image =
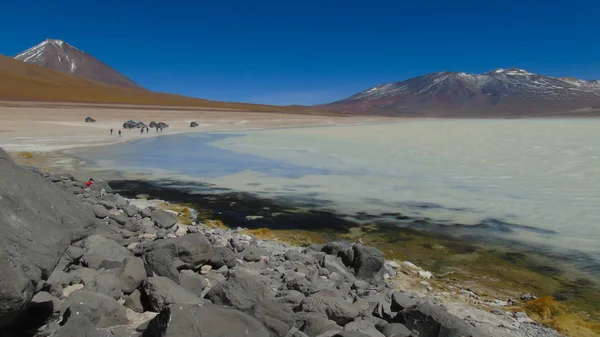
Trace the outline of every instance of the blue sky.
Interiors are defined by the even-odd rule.
[[[402,80],[430,72],[448,70],[480,73],[496,68],[520,67],[536,73],[559,76],[573,76],[585,79],[600,79],[600,3],[589,1],[494,1],[363,1],[345,0],[298,1],[244,0],[216,1],[57,1],[4,1],[0,13],[0,54],[11,56],[48,38],[61,39],[95,56],[148,89],[219,100],[285,104],[315,104],[337,100],[378,84]]]

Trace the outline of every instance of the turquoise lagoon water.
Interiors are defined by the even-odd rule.
[[[461,224],[460,231],[469,231],[469,226],[485,223],[490,230],[483,235],[517,242],[600,262],[600,119],[556,119],[552,120],[419,120],[382,125],[342,126],[249,131],[232,133],[186,134],[160,137],[106,147],[72,150],[73,154],[89,161],[102,168],[149,174],[156,177],[176,177],[182,180],[194,180],[237,191],[253,192],[263,196],[299,202],[309,200],[312,205],[322,205],[345,214],[365,213],[370,214],[399,213],[416,218],[428,218],[440,224]]]

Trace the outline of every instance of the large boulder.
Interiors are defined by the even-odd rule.
[[[125,308],[114,299],[106,295],[84,290],[71,293],[61,308],[61,313],[63,320],[74,313],[81,313],[87,317],[96,327],[103,328],[126,324],[129,322],[127,316]]]
[[[152,221],[154,221],[157,226],[161,228],[166,229],[173,227],[177,222],[178,221],[177,216],[166,211],[161,209],[154,209],[156,210],[152,211],[151,216]]]
[[[208,285],[207,280],[202,276],[190,270],[182,270],[179,276],[180,282],[181,287],[192,293],[196,295],[201,296],[203,291]]]
[[[197,269],[209,261],[213,254],[213,247],[202,233],[192,233],[182,237],[155,241],[147,248],[144,257],[148,274],[168,277],[179,284],[179,277],[175,274],[176,268],[181,269]]]
[[[94,214],[90,207],[84,205],[81,200],[66,189],[56,186],[39,175],[17,165],[7,153],[0,148],[0,330],[15,322],[15,318],[24,311],[34,294],[39,282],[49,277],[64,252],[71,243],[84,237],[93,225]]]
[[[246,314],[236,310],[213,305],[206,305],[202,306],[192,305],[170,305],[163,310],[155,318],[151,320],[142,336],[145,337],[214,337],[218,336],[237,337],[266,337],[270,336],[269,332],[264,325],[254,318]]]
[[[398,314],[394,319],[394,323],[400,323],[404,325],[410,330],[418,332],[418,336],[445,337],[481,337],[486,336],[483,332],[442,308],[428,301],[424,301],[405,309]]]
[[[84,251],[83,259],[86,265],[93,269],[98,269],[104,266],[110,265],[111,266],[120,266],[126,257],[130,257],[134,255],[126,248],[115,241],[106,238],[100,235],[92,235],[82,241],[82,247]]]
[[[271,332],[271,336],[278,337],[285,337],[290,330],[294,325],[295,321],[292,309],[280,303],[269,301],[257,303],[251,307],[243,310],[242,311],[256,318],[265,325],[266,328]]]
[[[51,336],[68,337],[111,337],[114,335],[112,333],[102,330],[97,329],[88,317],[84,313],[80,312],[74,312],[69,309],[66,314],[69,317],[66,317],[66,322]]]
[[[262,280],[260,275],[253,274],[252,272],[237,267],[230,271],[227,281],[219,284],[210,289],[204,297],[216,304],[241,308],[247,308],[272,296],[266,283]]]
[[[333,291],[329,290],[323,290],[306,298],[305,298],[297,308],[300,311],[325,313],[328,318],[341,325],[345,325],[355,319],[359,315],[360,311],[358,307],[352,303],[349,302]]]
[[[352,248],[354,253],[352,267],[354,268],[355,276],[360,279],[373,283],[379,282],[383,280],[383,269],[385,261],[384,255],[381,251],[374,247],[358,245],[356,245]]]
[[[147,278],[141,286],[142,292],[145,296],[152,311],[159,312],[163,309],[171,304],[190,304],[194,305],[206,303],[206,301],[184,289],[170,279],[165,277],[156,276]]]

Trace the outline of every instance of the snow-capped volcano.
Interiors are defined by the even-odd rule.
[[[133,88],[141,88],[140,86],[101,61],[61,40],[53,39],[48,39],[35,46],[18,54],[14,58],[21,61],[38,65],[77,76],[104,83],[117,86]]]
[[[547,113],[559,113],[580,109],[600,106],[600,82],[564,77],[560,78],[534,74],[523,69],[511,68],[494,70],[481,74],[470,74],[462,72],[437,72],[399,82],[379,85],[354,95],[343,100],[324,105],[328,109],[352,113],[361,113],[395,115],[436,116],[512,116]]]

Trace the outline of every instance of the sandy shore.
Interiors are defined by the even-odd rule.
[[[46,152],[78,147],[105,145],[156,136],[189,132],[203,132],[303,126],[310,126],[388,122],[394,119],[383,117],[355,117],[321,116],[249,112],[229,110],[181,108],[175,107],[141,107],[109,105],[63,104],[32,103],[20,105],[16,104],[6,105],[0,104],[0,146],[9,152],[29,151],[34,152]],[[169,128],[159,132],[152,130],[147,134],[140,134],[139,130],[123,130],[121,124],[130,119],[147,123],[153,121],[169,123]],[[97,123],[85,123],[84,119],[89,116],[96,119]],[[189,128],[190,121],[195,121],[200,125],[196,128]],[[122,130],[122,138],[117,136],[118,130]],[[114,128],[113,136],[109,131]]]

